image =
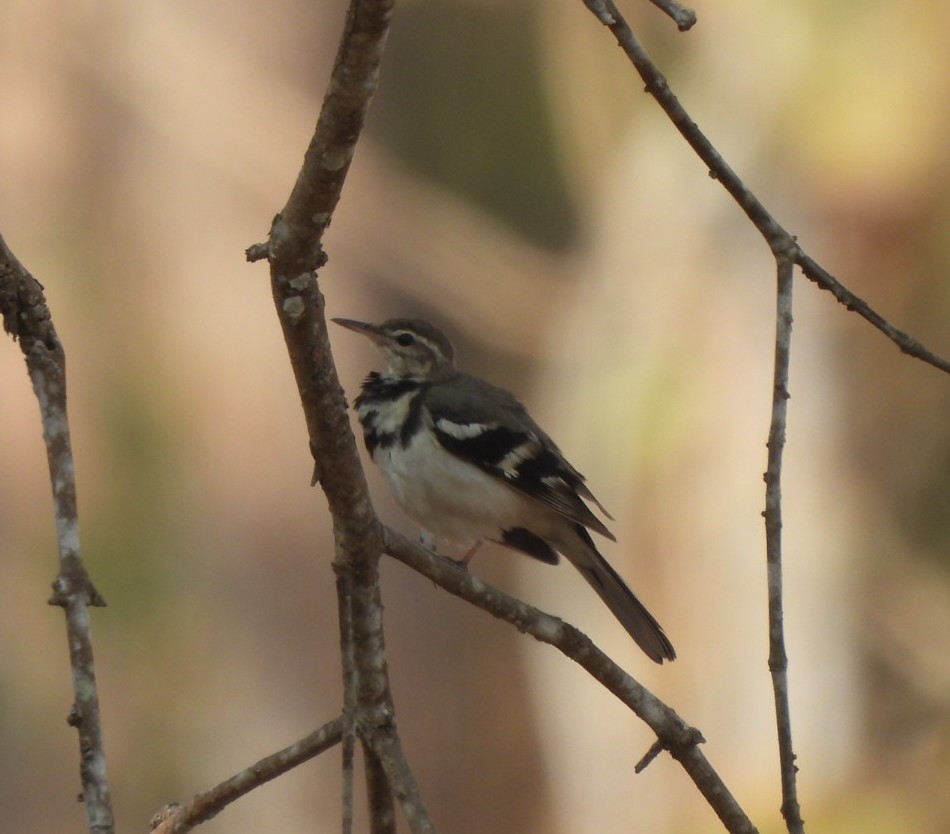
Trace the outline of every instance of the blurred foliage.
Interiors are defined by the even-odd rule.
[[[483,207],[523,234],[555,249],[568,249],[576,238],[576,221],[556,155],[550,119],[537,58],[537,12],[531,3],[446,3],[435,0],[419,0],[396,10],[380,90],[371,123],[380,137],[402,156],[411,168]]]

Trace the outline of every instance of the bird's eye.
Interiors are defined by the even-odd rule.
[[[404,332],[396,336],[396,341],[400,346],[407,347],[414,343],[414,337],[410,333]]]

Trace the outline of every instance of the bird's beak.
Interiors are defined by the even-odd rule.
[[[337,324],[367,337],[377,344],[381,341],[381,336],[373,324],[342,318],[333,318],[332,321]]]

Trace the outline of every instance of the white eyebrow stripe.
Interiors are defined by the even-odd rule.
[[[432,352],[436,356],[445,359],[446,357],[442,349],[437,343],[432,341],[419,333],[411,330],[400,330],[395,332],[397,336],[404,333],[412,336],[417,342],[422,344]]]

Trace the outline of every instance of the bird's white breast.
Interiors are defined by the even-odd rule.
[[[374,460],[381,468],[397,501],[406,513],[426,530],[437,536],[467,545],[483,539],[499,540],[502,531],[521,526],[526,518],[537,513],[537,505],[497,479],[446,451],[432,433],[430,424],[424,420],[424,426],[413,435],[405,446],[400,443],[375,449]]]

